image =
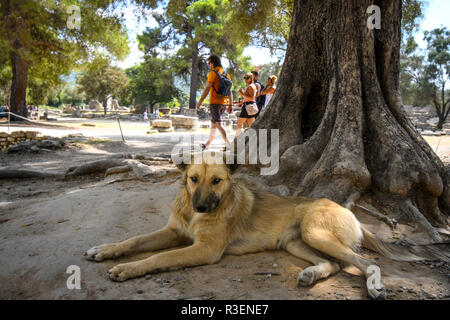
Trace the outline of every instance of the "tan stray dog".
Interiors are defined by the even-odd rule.
[[[306,268],[298,276],[299,285],[307,286],[338,272],[341,268],[332,258],[352,264],[362,271],[367,278],[371,277],[375,263],[354,252],[361,245],[396,260],[424,260],[417,252],[382,242],[361,226],[351,211],[328,199],[314,199],[303,197],[286,197],[252,191],[241,181],[235,181],[232,177],[234,168],[225,164],[212,164],[205,161],[201,164],[179,165],[184,174],[184,186],[175,201],[174,208],[167,224],[163,229],[147,235],[137,236],[122,242],[101,245],[88,250],[85,254],[89,260],[100,261],[139,251],[154,251],[184,245],[190,246],[156,254],[144,260],[117,265],[108,271],[111,280],[120,281],[170,269],[217,263],[224,254],[239,255],[269,250],[282,249],[299,258],[310,262],[314,265]],[[380,278],[377,285],[370,285],[368,280],[368,295],[373,298],[384,298],[386,294]],[[448,255],[442,259],[448,259]]]

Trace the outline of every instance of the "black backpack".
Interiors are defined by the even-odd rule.
[[[266,95],[258,95],[260,96],[256,97],[256,102],[258,106],[258,107],[260,111],[262,107],[263,107],[265,103]],[[264,86],[258,81],[255,81],[260,84],[261,88],[260,92],[258,93],[260,93],[264,90]]]
[[[227,97],[230,96],[231,92],[232,82],[227,76],[227,74],[224,70],[224,73],[222,74],[216,70],[214,70],[217,74],[219,77],[219,87],[217,91],[214,87],[213,85],[213,87],[216,92],[219,96]]]

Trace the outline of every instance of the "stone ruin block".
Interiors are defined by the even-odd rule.
[[[171,114],[170,119],[172,122],[172,126],[176,129],[180,128],[192,130],[196,128],[198,122],[198,118],[179,115],[172,115]]]
[[[173,132],[174,130],[174,128],[172,126],[172,122],[171,120],[161,119],[156,119],[151,122],[151,129],[155,129],[159,131],[157,132]]]

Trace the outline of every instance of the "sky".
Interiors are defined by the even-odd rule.
[[[415,34],[414,38],[418,44],[422,49],[426,47],[426,43],[423,39],[423,31],[426,30],[427,31],[444,26],[450,29],[450,0],[429,0],[425,8],[424,17],[420,24],[421,30]]]
[[[420,31],[415,33],[415,39],[416,41],[422,49],[426,47],[426,43],[423,39],[423,30],[432,30],[432,29],[444,26],[450,29],[450,0],[428,0],[424,12],[424,18],[420,24]],[[130,53],[124,61],[115,63],[120,67],[127,68],[142,62],[143,53],[138,48],[138,44],[136,38],[137,35],[142,33],[147,27],[155,27],[156,23],[152,20],[145,21],[143,20],[139,21],[134,11],[134,6],[128,6],[121,9],[124,13],[126,26],[128,30],[128,34],[130,42]],[[252,65],[259,65],[271,62],[278,61],[277,57],[271,55],[269,50],[252,46],[245,48],[244,55],[247,55],[251,57]],[[225,60],[224,62],[224,67],[227,67]]]

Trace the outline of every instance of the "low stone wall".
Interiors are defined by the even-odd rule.
[[[15,131],[8,134],[9,133],[0,132],[0,147],[1,151],[2,151],[6,150],[9,146],[18,144],[25,141],[42,141],[50,138],[47,136],[43,136],[39,135],[42,133],[35,131]]]

